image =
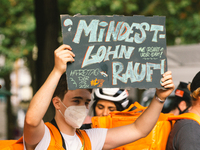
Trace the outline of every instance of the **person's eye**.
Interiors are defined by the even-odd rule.
[[[80,102],[79,100],[74,100],[73,102],[77,104],[81,103]]]
[[[112,112],[113,111],[117,111],[115,110],[117,109],[113,108],[108,109]]]
[[[104,107],[102,105],[98,105],[98,109],[103,109]]]
[[[88,109],[89,103],[89,102],[85,102],[85,105]]]

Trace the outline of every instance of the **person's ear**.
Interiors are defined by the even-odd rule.
[[[58,98],[57,96],[53,98],[52,101],[55,108],[55,109],[59,110],[60,108],[61,102],[59,101],[61,101],[59,97]]]
[[[185,101],[184,100],[180,102],[179,105],[180,110],[183,111],[187,108],[187,105]]]

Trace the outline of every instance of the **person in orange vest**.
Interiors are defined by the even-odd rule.
[[[164,104],[162,111],[164,113],[171,113],[175,115],[177,115],[187,112],[190,107],[191,107],[192,103],[191,97],[190,94],[191,93],[188,88],[188,83],[183,82],[181,81],[175,91],[175,96],[172,100],[172,97],[171,99],[167,98]]]
[[[93,150],[112,149],[119,146],[129,143],[133,142],[148,135],[148,133],[152,130],[158,119],[163,106],[165,100],[170,94],[174,89],[174,85],[170,71],[165,72],[161,80],[161,85],[166,89],[156,89],[155,95],[147,109],[144,112],[134,123],[116,128],[108,129],[97,128],[85,130],[86,135],[89,139],[89,142],[84,142],[84,140],[80,140],[86,137],[80,134],[76,134],[77,129],[81,126],[87,114],[87,110],[89,103],[91,99],[91,90],[85,89],[67,90],[66,78],[65,73],[67,67],[67,63],[75,61],[74,58],[75,56],[70,46],[63,44],[55,50],[54,54],[55,60],[55,64],[53,69],[43,85],[37,92],[32,99],[26,114],[25,120],[23,137],[25,150],[41,150],[60,149],[77,150],[84,149]],[[62,137],[62,141],[57,141],[57,134],[55,137],[54,131],[47,127],[43,120],[43,118],[50,104],[51,99],[55,108],[55,115],[53,123],[57,128],[59,130]],[[63,148],[58,148],[60,143],[62,143]],[[85,148],[89,145],[92,146],[89,148]],[[56,92],[59,91],[59,94]],[[54,142],[51,140],[54,139]],[[58,144],[55,142],[56,140]]]
[[[129,94],[127,90],[126,89],[114,88],[95,88],[97,89],[93,89],[92,96],[93,103],[90,108],[89,113],[90,115],[87,116],[86,119],[80,129],[90,129],[92,124],[91,121],[92,116],[108,116],[110,112],[117,111],[122,111],[126,109],[129,105],[130,101],[128,98]]]
[[[200,139],[199,141],[200,135],[200,126],[196,121],[189,119],[179,119],[181,120],[177,120],[172,129],[168,138],[168,140],[166,150],[196,150],[200,149]],[[200,116],[200,72],[198,72],[194,77],[191,84],[188,85],[189,89],[191,92],[192,105],[188,112],[191,113],[193,113],[199,116]]]

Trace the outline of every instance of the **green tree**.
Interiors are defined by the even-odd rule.
[[[75,14],[79,13],[83,15],[125,15],[129,16],[133,15],[137,15],[154,16],[152,15],[166,16],[166,24],[167,44],[170,45],[179,44],[200,43],[200,30],[199,26],[200,22],[200,2],[197,0],[169,0],[165,1],[157,0],[148,1],[144,0],[91,0],[73,0],[69,10],[71,14]]]
[[[69,10],[72,15],[79,13],[83,15],[124,15],[128,16],[137,15],[154,16],[152,15],[166,16],[166,25],[167,45],[183,44],[200,43],[200,2],[197,0],[166,0],[168,1],[154,0],[149,1],[145,0],[73,0]],[[143,90],[138,90],[138,97],[141,97]]]
[[[34,38],[35,20],[33,14],[33,9],[34,9],[32,0],[20,0],[22,1],[16,0],[12,0],[8,1],[5,0],[1,1],[0,10],[1,17],[0,20],[0,54],[5,56],[6,60],[5,65],[0,68],[1,69],[0,76],[4,76],[12,71],[13,63],[13,62],[19,58],[26,58],[31,52],[33,48],[35,42]]]
[[[7,90],[10,90],[10,86],[9,75],[13,68],[13,63],[19,58],[27,59],[27,64],[31,71],[34,85],[34,93],[38,90],[45,80],[53,67],[53,51],[63,42],[58,40],[61,35],[59,16],[61,14],[68,14],[73,15],[79,13],[83,15],[124,15],[128,16],[135,15],[141,15],[150,16],[155,15],[166,16],[166,21],[167,43],[169,45],[178,44],[176,43],[183,44],[196,43],[200,42],[200,30],[199,26],[200,22],[200,2],[197,0],[170,0],[166,1],[156,0],[149,1],[143,0],[72,0],[74,1],[66,0],[58,0],[60,1],[52,0],[1,0],[0,11],[1,16],[0,21],[0,55],[2,55],[6,58],[4,66],[0,66],[0,77],[4,78],[6,82],[6,86]],[[32,59],[32,51],[35,44],[37,40],[38,56],[36,64]],[[9,127],[9,133],[8,138],[12,138],[12,127]],[[10,112],[10,100],[8,96],[8,112]],[[36,27],[36,40],[34,31]],[[12,122],[11,116],[8,120]]]
[[[33,14],[33,9],[34,9],[32,0],[12,0],[6,1],[8,0],[3,0],[1,1],[0,10],[0,16],[1,14],[0,21],[0,55],[5,57],[5,64],[2,66],[0,66],[0,78],[4,78],[6,90],[10,91],[10,77],[9,79],[10,74],[13,69],[13,65],[16,60],[20,58],[24,58],[25,60],[30,57],[34,44],[34,34],[33,34],[35,26],[35,20]],[[13,139],[14,137],[13,133],[15,120],[14,119],[14,115],[12,114],[12,110],[10,101],[10,97],[8,95],[7,100],[7,121],[8,126],[7,133],[8,139]]]

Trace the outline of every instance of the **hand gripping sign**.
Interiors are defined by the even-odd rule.
[[[63,43],[72,46],[72,51],[76,54],[75,62],[68,65],[66,73],[67,73],[68,88],[71,90],[81,88],[108,88],[117,87],[124,88],[128,87],[147,88],[161,88],[160,82],[161,76],[167,69],[166,46],[166,40],[165,17],[153,16],[154,17],[136,16],[90,16],[78,15],[74,16],[66,15],[61,15],[61,19]]]

